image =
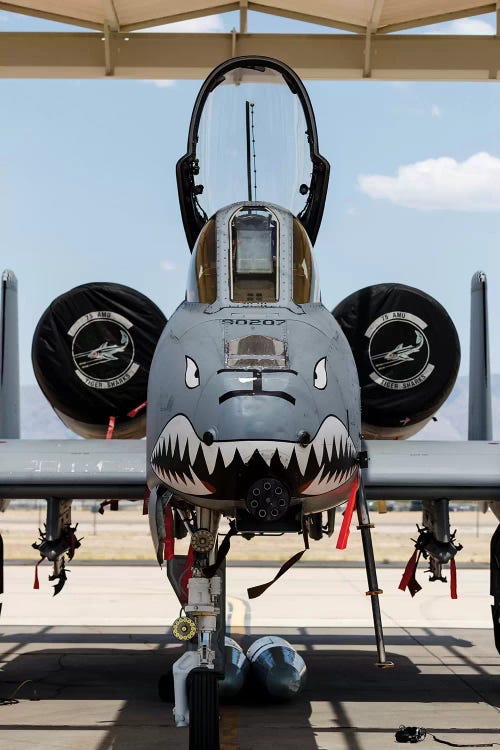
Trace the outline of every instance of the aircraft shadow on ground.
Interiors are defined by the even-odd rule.
[[[223,746],[251,750],[273,746],[273,737],[290,736],[286,746],[291,749],[316,750],[322,747],[322,737],[325,733],[341,733],[350,750],[360,750],[359,732],[393,732],[406,717],[399,715],[398,704],[441,702],[476,703],[481,700],[500,708],[500,687],[498,675],[491,674],[492,656],[486,655],[473,662],[469,656],[473,641],[447,634],[439,636],[431,632],[418,636],[418,656],[407,657],[400,646],[416,645],[414,640],[396,635],[388,636],[388,656],[396,664],[393,670],[379,670],[374,665],[373,635],[353,633],[339,640],[339,635],[306,635],[287,636],[298,646],[308,666],[308,680],[305,690],[294,702],[272,705],[262,691],[249,688],[234,702],[221,706]],[[159,701],[156,682],[181,653],[169,636],[110,633],[64,634],[60,628],[55,633],[49,629],[37,633],[4,635],[1,659],[6,659],[0,681],[0,700],[6,700],[24,680],[31,680],[15,696],[24,702],[32,697],[34,685],[40,701],[49,703],[57,699],[65,701],[70,712],[67,722],[61,709],[61,724],[9,723],[9,705],[0,706],[4,728],[32,731],[35,740],[37,729],[53,732],[98,730],[106,735],[96,747],[100,750],[128,750],[142,746],[150,750],[165,746],[166,734],[179,750],[187,744],[187,731],[174,729],[171,706]],[[363,727],[361,731],[352,722],[358,718],[348,714],[346,703],[389,702],[394,706],[394,727]],[[331,703],[331,717],[327,726],[310,726],[311,706],[313,702]],[[117,714],[107,720],[96,720],[91,713],[94,702],[119,701]],[[445,665],[451,659],[467,668],[467,674],[456,675]],[[72,714],[71,701],[78,702],[81,722]],[[441,646],[441,660],[425,647]],[[245,647],[254,637],[242,636],[238,639]],[[89,701],[89,714],[81,709],[81,702]],[[29,643],[31,648],[19,653],[19,648]],[[431,663],[438,668],[425,673]]]

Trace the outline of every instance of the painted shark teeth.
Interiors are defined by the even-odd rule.
[[[155,472],[163,482],[174,489],[184,493],[200,496],[212,494],[212,489],[205,486],[192,470],[187,474],[171,471],[169,472],[157,467]]]
[[[215,468],[217,457],[218,452],[211,449],[213,446],[208,446],[202,443],[202,448],[204,457],[207,467],[209,474],[213,474]],[[194,461],[191,462],[194,463]]]
[[[236,441],[229,441],[225,442],[219,442],[218,447],[222,456],[223,461],[226,468],[231,464],[234,458],[237,447]],[[215,443],[210,447],[213,448]]]
[[[300,493],[306,495],[324,494],[339,487],[352,477],[356,469],[356,449],[343,423],[332,415],[325,419],[311,443],[304,447],[295,442],[255,440],[229,441],[215,441],[208,446],[199,439],[189,420],[183,415],[176,415],[166,426],[157,440],[151,459],[151,465],[158,478],[173,489],[183,493],[202,496],[211,494],[215,491],[211,484],[219,459],[226,469],[237,458],[246,466],[256,454],[270,467],[276,455],[283,469],[288,469],[293,457],[304,482],[307,474],[318,471],[312,480],[300,485]],[[205,477],[203,462],[199,466],[202,454],[208,475],[206,483],[198,475]],[[193,470],[196,463],[198,474]]]
[[[307,445],[309,446],[303,447],[298,444],[295,448],[295,453],[297,461],[301,473],[304,477],[309,460],[312,444]]]

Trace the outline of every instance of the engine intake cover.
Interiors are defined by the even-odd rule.
[[[90,283],[75,288],[58,297],[43,314],[34,333],[32,349],[32,359],[35,375],[41,390],[67,426],[84,437],[104,437],[111,416],[116,418],[115,437],[142,437],[145,433],[145,408],[135,415],[134,410],[146,401],[149,370],[157,342],[166,323],[164,315],[152,301],[134,289],[114,283]]]
[[[343,300],[333,311],[351,346],[357,366],[361,389],[363,430],[366,437],[396,438],[409,436],[421,428],[447,398],[455,382],[460,362],[460,345],[454,324],[442,305],[426,293],[402,284],[380,284],[361,289]]]

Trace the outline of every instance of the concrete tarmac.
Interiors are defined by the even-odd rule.
[[[447,584],[429,583],[423,572],[418,575],[423,589],[414,599],[396,589],[402,572],[382,567],[379,572],[388,656],[396,665],[390,670],[377,670],[369,601],[363,569],[295,567],[259,599],[248,602],[245,587],[271,579],[277,568],[229,568],[228,573],[228,616],[231,633],[245,648],[260,634],[283,635],[300,651],[309,669],[306,690],[291,704],[271,704],[259,695],[245,693],[236,703],[221,706],[222,750],[383,750],[395,746],[394,733],[400,724],[423,726],[440,740],[472,747],[500,742],[500,658],[494,646],[491,624],[488,570],[458,570],[459,600],[451,601]],[[169,633],[169,626],[180,610],[160,569],[153,567],[79,567],[74,565],[66,588],[54,600],[41,565],[40,591],[32,591],[33,570],[26,566],[7,566],[3,611],[0,623],[0,750],[143,750],[188,749],[187,730],[174,728],[171,707],[157,700],[157,680],[181,652]],[[429,733],[425,742],[428,747],[443,748]]]

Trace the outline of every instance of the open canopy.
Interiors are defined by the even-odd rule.
[[[273,59],[261,57],[239,57],[225,62],[213,71],[202,86],[193,110],[189,131],[187,152],[177,163],[177,176],[180,205],[187,239],[191,250],[205,222],[214,212],[226,205],[240,201],[252,201],[273,203],[289,210],[300,220],[314,244],[321,221],[328,183],[329,163],[319,154],[317,134],[313,111],[306,90],[297,75],[286,65]]]

